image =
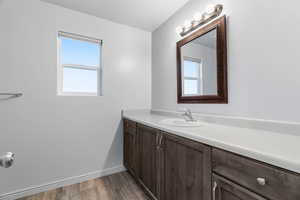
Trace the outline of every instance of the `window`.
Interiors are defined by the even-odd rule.
[[[182,82],[183,88],[183,93],[185,96],[194,95],[202,95],[203,93],[203,89],[202,70],[202,65],[201,60],[198,59],[185,57],[183,62],[183,84]]]
[[[59,32],[58,37],[59,58],[58,63],[58,95],[73,95],[92,96],[101,95],[101,77],[102,73],[101,64],[101,53],[102,41],[100,40],[75,34],[72,34],[63,32]]]

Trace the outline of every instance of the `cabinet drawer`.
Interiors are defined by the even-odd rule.
[[[213,196],[212,200],[268,200],[250,191],[245,188],[238,185],[230,181],[215,174],[213,174]]]
[[[137,126],[136,122],[131,121],[126,119],[124,119],[124,128],[125,132],[133,134],[136,134],[136,130]]]
[[[218,174],[231,180],[238,184],[247,188],[263,196],[273,200],[300,200],[300,176],[295,173],[284,170],[256,161],[221,150],[217,149],[213,149],[212,155],[213,165],[213,171]]]

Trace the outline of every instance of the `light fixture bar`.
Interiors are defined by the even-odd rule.
[[[184,36],[195,30],[201,26],[212,20],[217,17],[222,13],[223,9],[223,5],[220,4],[213,6],[212,10],[210,9],[204,13],[202,14],[202,18],[198,20],[195,20],[195,19],[190,22],[190,26],[188,27],[185,25],[184,27],[180,27],[179,34],[182,36]]]

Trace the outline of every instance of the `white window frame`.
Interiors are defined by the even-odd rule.
[[[58,56],[57,54],[58,59],[57,74],[57,91],[58,95],[65,96],[102,96],[102,73],[103,75],[102,68],[102,52],[103,42],[102,40],[77,34],[64,32],[59,30],[58,34],[57,41],[58,52],[57,50]],[[95,43],[99,45],[100,49],[99,62],[99,66],[77,65],[79,64],[62,64],[61,62],[62,58],[61,51],[62,48],[61,43],[61,37],[69,38],[72,39],[86,42]],[[63,86],[64,68],[68,68],[79,69],[97,71],[97,92],[93,93],[83,92],[64,92],[63,90]]]
[[[183,57],[182,62],[183,69],[182,72],[182,91],[183,96],[188,96],[203,95],[203,70],[202,59],[189,57]],[[199,76],[195,77],[184,76],[184,61],[189,61],[199,63],[199,66],[197,74]],[[184,87],[185,89],[185,83],[184,85],[185,80],[197,80],[197,94],[185,94]]]

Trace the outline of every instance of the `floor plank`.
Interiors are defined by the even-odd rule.
[[[19,199],[20,200],[149,200],[148,198],[141,189],[127,172],[123,172],[96,179],[91,180],[77,184],[67,186],[53,190],[48,191],[31,196]]]

